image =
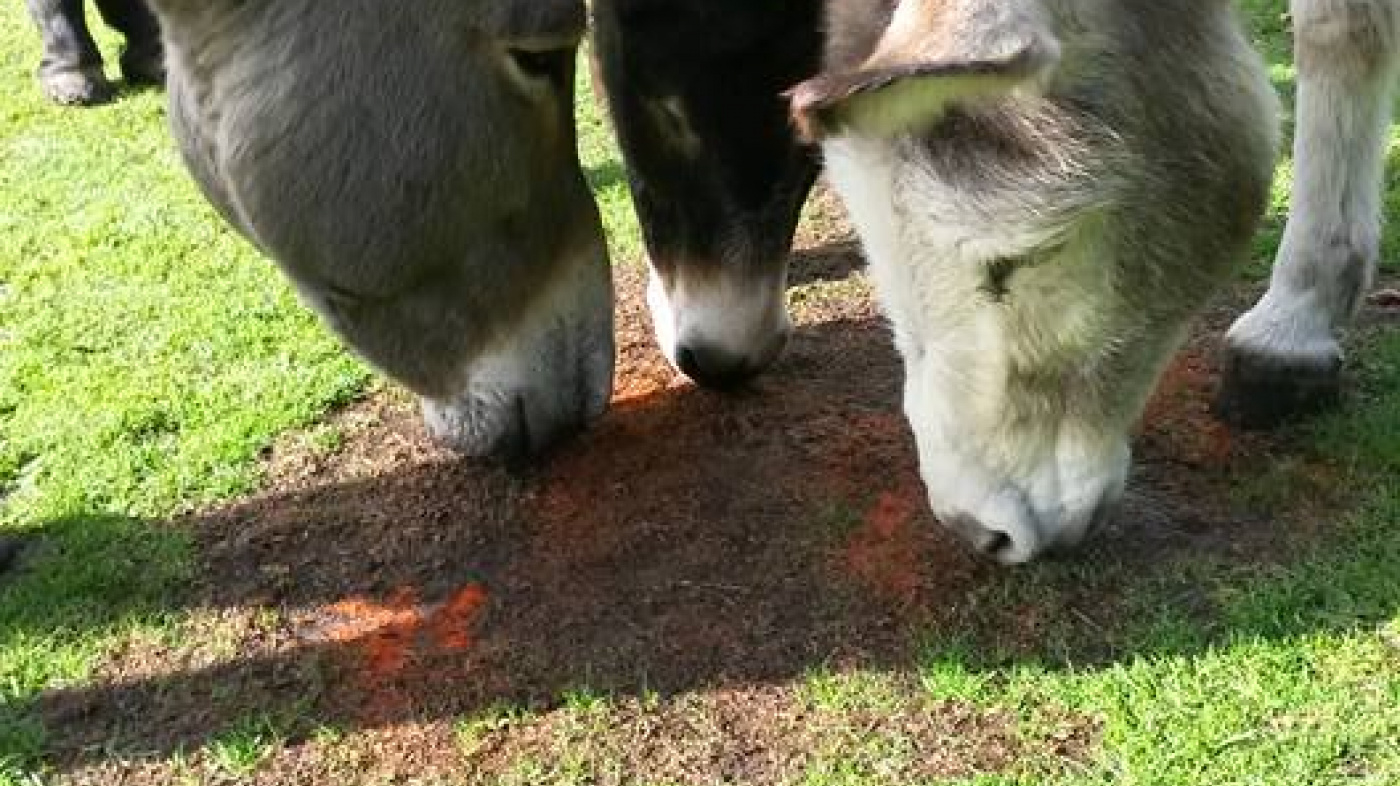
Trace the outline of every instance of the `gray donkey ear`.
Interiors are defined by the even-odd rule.
[[[937,122],[951,105],[998,98],[1041,85],[1059,62],[1060,44],[1026,0],[900,0],[889,25],[867,61],[850,71],[825,73],[801,83],[788,92],[792,119],[802,137],[814,142],[833,135],[854,135],[880,138],[920,132]]]
[[[831,136],[850,135],[881,138],[922,131],[938,121],[950,105],[1008,95],[1029,84],[1037,83],[1055,60],[1051,53],[1039,48],[1026,48],[1004,59],[957,62],[933,62],[821,75],[801,83],[788,93],[793,121],[802,138],[814,143]]]

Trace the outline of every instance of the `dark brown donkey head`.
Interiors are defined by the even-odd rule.
[[[210,201],[293,280],[304,298],[352,348],[420,396],[429,429],[435,436],[470,455],[534,451],[601,412],[609,400],[612,372],[611,285],[600,221],[577,159],[572,113],[575,58],[587,22],[583,0],[418,0],[408,4],[378,0],[156,0],[169,54],[171,121],[186,162]]]
[[[820,0],[594,0],[596,61],[627,165],[633,198],[650,257],[649,303],[660,347],[677,367],[702,384],[724,387],[760,372],[779,354],[791,329],[784,301],[787,257],[800,210],[819,168],[812,150],[794,139],[782,90],[817,71],[820,55]]]

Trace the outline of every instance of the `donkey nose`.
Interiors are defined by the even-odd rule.
[[[982,554],[1003,563],[1015,545],[1010,533],[988,527],[969,515],[957,515],[944,520],[947,527],[972,548]]]
[[[723,390],[735,388],[755,375],[760,367],[748,362],[747,358],[715,347],[702,344],[684,345],[677,347],[676,361],[681,371],[696,382],[706,387]]]

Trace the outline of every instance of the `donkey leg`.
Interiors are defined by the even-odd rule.
[[[28,0],[28,8],[41,37],[43,52],[37,76],[41,89],[50,100],[63,105],[88,105],[106,102],[112,98],[112,88],[103,75],[101,56],[86,24],[83,0]]]
[[[1338,400],[1342,353],[1339,338],[1375,275],[1379,255],[1381,179],[1391,114],[1390,96],[1400,50],[1400,0],[1292,0],[1298,87],[1291,212],[1266,295],[1234,324],[1226,336],[1225,370],[1216,410],[1225,418],[1243,427],[1269,427],[1294,416],[1321,410]]]
[[[134,85],[144,84],[159,85],[164,83],[165,73],[163,49],[158,21],[144,0],[95,0],[100,12],[106,24],[125,35],[126,45],[120,56],[120,68],[127,83]]]

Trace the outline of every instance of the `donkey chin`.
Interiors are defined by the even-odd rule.
[[[419,396],[427,432],[437,441],[461,453],[472,456],[501,458],[514,463],[539,453],[601,416],[607,410],[613,385],[614,355],[611,275],[603,252],[598,253],[601,260],[574,265],[573,275],[554,282],[552,288],[503,333],[501,339],[476,354],[458,376],[459,382],[453,391],[443,396]]]
[[[904,406],[916,439],[921,473],[934,514],[972,548],[1004,564],[1024,563],[1045,552],[1063,552],[1076,546],[1105,523],[1123,494],[1131,462],[1125,426],[1087,419],[1070,412],[1041,412],[1032,417],[1015,417],[1013,407],[997,401],[997,390],[959,400],[957,380],[947,378],[937,360],[910,363]]]

